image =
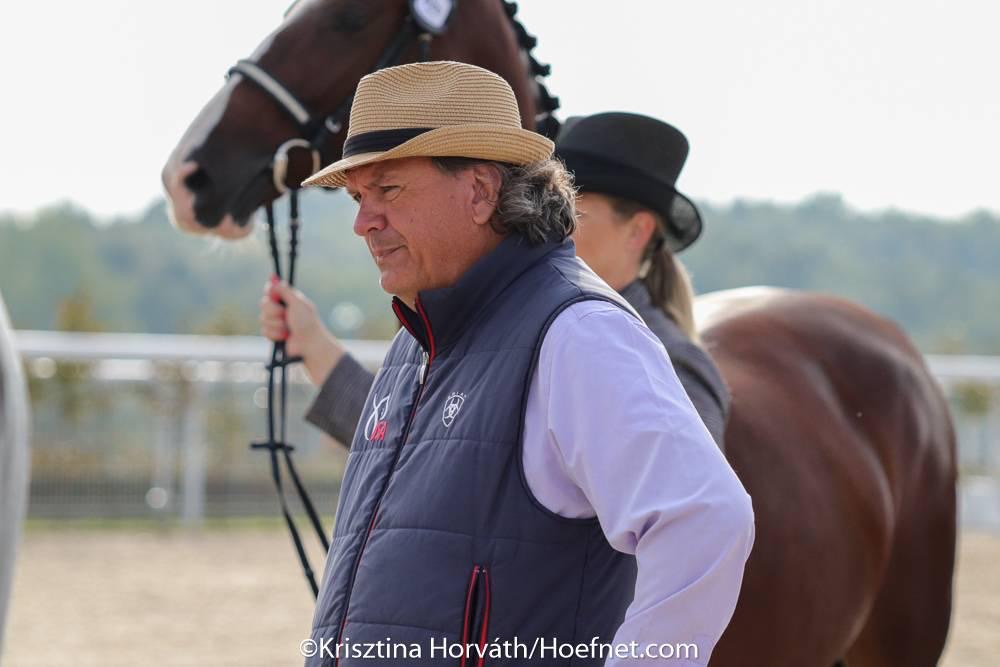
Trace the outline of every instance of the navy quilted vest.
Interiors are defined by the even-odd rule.
[[[634,558],[611,549],[596,519],[566,519],[549,512],[529,492],[522,469],[521,438],[527,393],[542,340],[551,322],[566,307],[585,298],[613,302],[634,315],[630,306],[575,257],[572,241],[534,246],[514,235],[473,266],[454,287],[421,292],[414,312],[396,299],[393,306],[404,327],[396,337],[372,387],[348,456],[332,543],[313,623],[314,641],[361,643],[383,641],[422,645],[421,664],[484,664],[431,655],[431,640],[475,644],[516,639],[529,645],[538,637],[562,643],[610,642],[633,596],[636,572]],[[596,665],[604,661],[537,657],[531,661],[486,659],[485,664]],[[341,656],[340,666],[373,664],[370,660]],[[380,660],[374,664],[416,664],[400,657]],[[317,655],[308,664],[333,664],[337,661]]]

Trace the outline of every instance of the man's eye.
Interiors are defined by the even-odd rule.
[[[386,195],[392,194],[399,190],[399,186],[391,185],[386,186],[380,186],[382,193]]]
[[[354,194],[350,194],[351,198],[357,203],[360,204],[361,202],[361,197],[360,193],[352,193]]]

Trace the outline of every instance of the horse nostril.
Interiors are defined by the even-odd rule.
[[[211,180],[207,172],[201,168],[197,168],[196,170],[187,176],[184,180],[184,184],[188,190],[194,193],[207,189],[211,185]]]

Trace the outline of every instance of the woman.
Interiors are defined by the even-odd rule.
[[[691,201],[676,191],[675,183],[688,154],[688,142],[681,132],[666,123],[641,115],[615,112],[568,119],[556,143],[556,151],[573,174],[580,192],[577,204],[579,226],[574,236],[578,255],[606,282],[628,300],[663,343],[680,380],[715,441],[721,446],[730,397],[718,370],[700,344],[693,320],[693,292],[688,274],[674,255],[694,242],[703,230],[700,216]],[[308,375],[321,389],[305,418],[341,442],[350,443],[374,376],[346,353],[338,340],[324,328],[314,306],[302,293],[281,283],[271,282],[261,303],[262,334],[273,340],[287,339],[289,355],[302,356]]]

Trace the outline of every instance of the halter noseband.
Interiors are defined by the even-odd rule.
[[[288,157],[287,148],[298,147],[310,150],[314,168],[311,174],[316,172],[323,160],[323,148],[330,138],[337,136],[344,130],[353,100],[353,92],[340,102],[330,114],[323,116],[314,114],[285,86],[253,60],[241,59],[227,71],[227,77],[240,74],[266,94],[294,121],[299,131],[299,136],[282,144],[271,165],[272,179],[279,194],[298,188],[298,184],[290,185],[286,183]],[[418,42],[421,62],[427,60],[433,34],[416,18],[412,10],[393,39],[385,48],[371,71],[375,71],[397,64],[404,52],[414,41]],[[282,149],[286,149],[283,156],[282,175],[277,174],[278,159],[282,154]]]

